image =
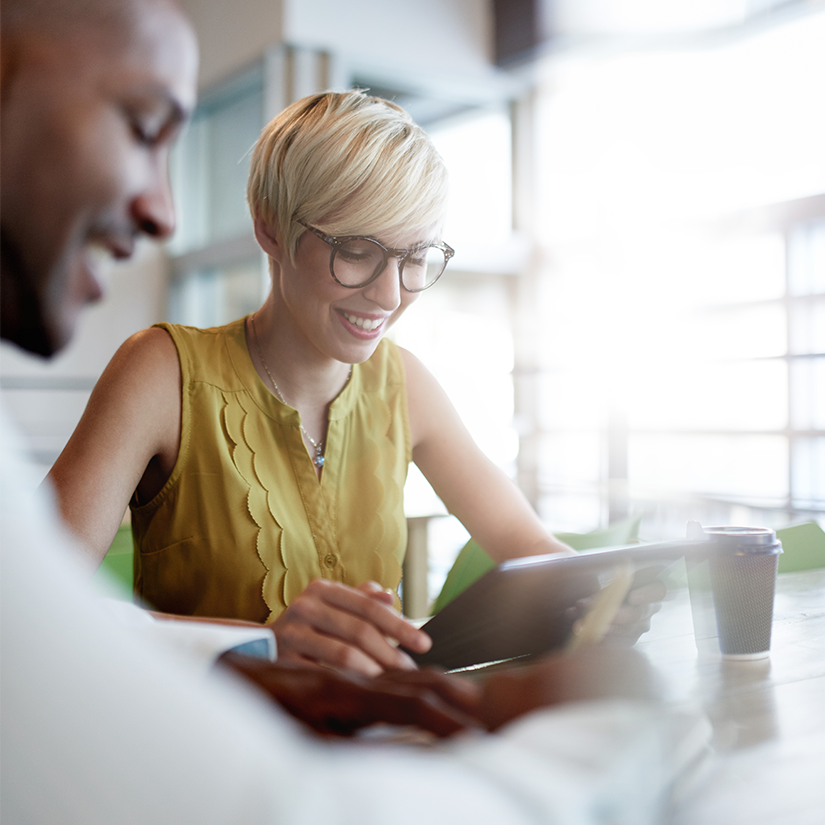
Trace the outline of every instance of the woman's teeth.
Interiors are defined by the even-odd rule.
[[[383,319],[370,319],[352,315],[346,313],[342,313],[348,322],[366,331],[372,331],[378,328],[383,323]]]

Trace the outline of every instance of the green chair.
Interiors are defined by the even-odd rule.
[[[778,557],[778,573],[794,572],[821,568],[825,567],[825,532],[817,522],[809,522],[776,530],[777,537],[783,544],[783,553]]]
[[[495,563],[489,556],[474,540],[470,539],[461,550],[447,576],[441,591],[433,604],[431,613],[435,614],[484,574],[494,567]],[[600,547],[632,544],[638,540],[638,533],[642,513],[614,523],[608,527],[585,533],[555,533],[556,537],[578,551],[584,551]]]
[[[109,579],[121,585],[125,597],[131,598],[133,587],[133,542],[131,526],[126,524],[119,528],[111,545],[99,569],[95,575],[101,575],[101,571],[106,571],[104,575],[108,575]]]

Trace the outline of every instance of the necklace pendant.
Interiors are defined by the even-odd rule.
[[[325,461],[324,455],[316,455],[313,461],[316,467],[320,468],[324,465]]]

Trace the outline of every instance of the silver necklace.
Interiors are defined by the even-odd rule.
[[[281,402],[287,406],[291,406],[286,400],[283,394],[269,369],[267,364],[263,356],[258,337],[255,321],[255,314],[250,316],[252,322],[253,334],[257,353],[266,373],[270,380],[277,396]],[[300,430],[310,443],[315,451],[315,455],[312,460],[317,469],[323,467],[325,460],[324,451],[325,438],[321,438],[320,442],[316,442],[304,427],[302,423],[299,423]],[[350,366],[347,382],[352,374],[352,366]]]

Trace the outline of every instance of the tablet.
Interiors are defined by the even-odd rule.
[[[654,579],[674,562],[687,556],[705,558],[711,544],[707,539],[692,539],[652,544],[610,548],[569,556],[547,555],[508,560],[486,573],[421,627],[434,640],[431,649],[425,654],[407,653],[420,665],[435,665],[451,671],[486,663],[535,655],[560,649],[569,643],[578,614],[575,609],[580,599],[596,596],[631,569],[633,587]]]

